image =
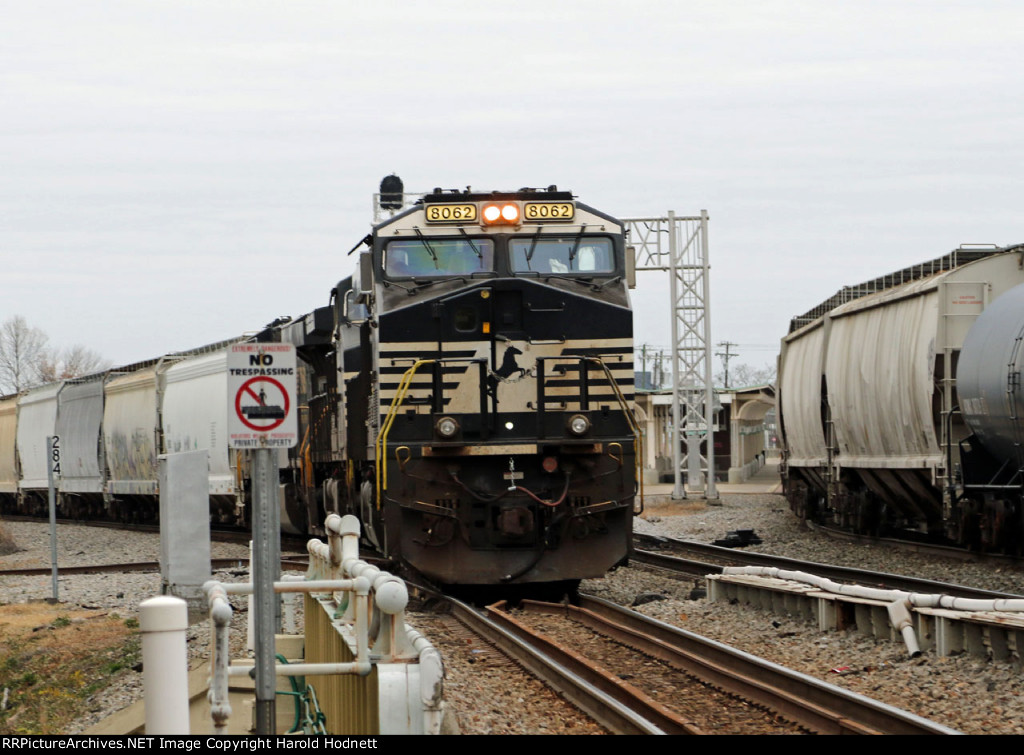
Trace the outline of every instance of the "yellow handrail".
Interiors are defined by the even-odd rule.
[[[386,490],[387,458],[385,450],[387,437],[415,374],[422,365],[437,363],[436,359],[416,361],[403,375],[375,443],[376,499],[376,505],[379,511],[382,501],[382,493]],[[644,499],[642,467],[642,438],[640,430],[633,417],[631,411],[608,366],[600,358],[590,357],[584,360],[596,363],[605,373],[630,426],[634,436],[635,458],[634,462],[642,507]]]
[[[635,463],[635,469],[642,508],[644,503],[644,495],[642,445],[641,431],[636,423],[631,411],[609,368],[603,360],[597,357],[589,357],[585,360],[598,364],[603,369],[618,400],[634,435]]]
[[[387,415],[376,440],[375,447],[376,495],[376,506],[379,510],[382,504],[382,494],[386,487],[387,462],[386,455],[386,439],[394,420],[407,392],[413,376],[420,366],[437,362],[436,358],[428,360],[418,360],[405,372],[393,398]]]

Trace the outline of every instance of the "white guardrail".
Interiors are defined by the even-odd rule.
[[[377,672],[380,700],[366,702],[366,708],[379,711],[379,734],[440,734],[443,712],[443,668],[440,654],[424,636],[404,623],[409,591],[402,580],[358,558],[360,526],[356,517],[330,514],[325,523],[329,541],[310,540],[306,546],[311,559],[305,579],[274,582],[274,593],[305,593],[318,600],[338,635],[338,644],[346,645],[354,659],[345,663],[276,663],[276,676],[298,677],[336,675],[366,676]],[[186,610],[184,601],[166,596],[147,600],[140,606],[144,656],[146,671],[146,697],[161,700],[161,705],[147,706],[146,732],[150,734],[189,734],[187,676],[185,665]],[[232,711],[229,701],[229,678],[251,675],[252,665],[231,665],[229,635],[233,612],[228,596],[253,594],[253,583],[227,583],[211,580],[204,585],[209,608],[212,641],[210,686],[208,695],[214,734],[226,734]],[[186,701],[184,705],[167,705],[178,698]],[[305,733],[324,733],[320,728]],[[148,709],[155,710],[152,723]],[[418,683],[418,691],[408,687]]]

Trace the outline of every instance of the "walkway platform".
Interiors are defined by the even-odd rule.
[[[778,469],[778,461],[774,459],[769,459],[764,467],[749,479],[741,483],[729,483],[721,482],[715,484],[719,495],[748,494],[782,494],[782,487]],[[674,483],[645,483],[644,488],[645,497],[657,496],[661,497],[673,495]]]

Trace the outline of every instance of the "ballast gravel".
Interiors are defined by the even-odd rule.
[[[583,581],[583,591],[629,605],[640,595],[655,598],[635,608],[647,615],[734,646],[774,662],[909,711],[967,734],[1024,734],[1024,678],[1018,665],[968,656],[938,657],[931,651],[911,660],[902,644],[845,632],[822,632],[809,622],[744,606],[692,598],[700,584],[674,580],[638,567],[623,567],[601,579]],[[805,529],[791,514],[783,497],[767,494],[724,495],[718,502],[651,500],[634,527],[639,532],[710,542],[735,529],[753,529],[764,543],[747,549],[821,562],[849,565],[1016,593],[1024,592],[1024,572],[1018,567],[976,563],[836,541]],[[603,733],[600,728],[574,712],[570,705],[521,675],[503,673],[501,660],[453,635],[450,624],[425,618],[421,629],[446,654],[447,732],[467,734],[560,734]],[[63,566],[158,560],[158,536],[61,525],[59,535],[59,563]],[[74,605],[95,606],[133,617],[141,601],[160,593],[160,576],[154,573],[127,573],[60,577],[60,600]],[[44,524],[7,522],[3,524],[20,550],[0,557],[0,569],[49,565],[48,527]],[[91,700],[91,709],[72,733],[80,732],[141,697],[143,675],[126,669],[114,688]],[[0,616],[5,604],[44,599],[52,594],[48,576],[0,577]],[[190,629],[188,646],[193,663],[208,658],[208,631],[204,623]],[[213,558],[246,558],[244,546],[213,543]],[[226,581],[246,580],[244,571],[231,570],[215,576]]]

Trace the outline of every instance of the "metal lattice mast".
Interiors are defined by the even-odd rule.
[[[671,211],[667,217],[623,219],[629,233],[629,243],[634,249],[637,270],[668,270],[670,277],[670,295],[672,315],[672,438],[675,487],[673,498],[686,498],[686,489],[696,493],[703,488],[705,497],[712,500],[718,497],[714,476],[714,398],[712,378],[708,243],[708,213],[702,210],[698,217],[678,217]],[[684,464],[686,472],[686,487],[682,483]],[[706,442],[706,452],[701,454],[702,442]],[[687,452],[683,456],[683,438]]]

